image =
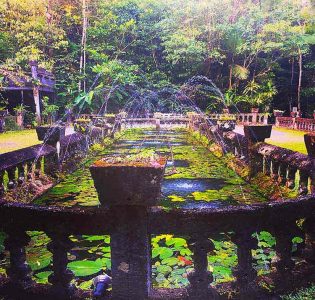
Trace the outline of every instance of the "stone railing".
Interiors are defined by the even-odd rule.
[[[68,260],[67,253],[74,246],[69,237],[74,234],[95,235],[109,234],[111,236],[112,284],[111,298],[108,293],[105,299],[218,299],[218,291],[211,284],[214,278],[208,268],[207,255],[215,249],[211,239],[222,233],[228,234],[237,247],[238,264],[234,271],[235,280],[232,285],[234,295],[243,299],[270,299],[259,286],[260,278],[253,266],[252,249],[256,249],[258,241],[252,237],[255,232],[267,231],[273,234],[277,240],[275,249],[277,258],[274,263],[274,271],[263,279],[274,285],[276,293],[285,293],[310,280],[308,274],[314,271],[315,237],[315,197],[309,196],[294,200],[247,206],[234,206],[218,209],[201,208],[197,209],[176,209],[168,210],[158,207],[135,206],[81,209],[77,208],[43,207],[13,203],[0,203],[1,228],[6,234],[5,248],[10,254],[10,265],[7,271],[8,278],[0,280],[0,293],[25,299],[74,299],[81,299],[89,296],[72,285],[73,274],[67,269]],[[153,289],[151,283],[151,261],[150,242],[151,236],[157,234],[171,234],[188,237],[188,244],[193,254],[193,263],[194,271],[188,274],[190,284],[187,288],[177,289]],[[44,231],[50,238],[49,249],[53,254],[53,274],[49,276],[50,285],[35,284],[32,280],[31,271],[27,264],[25,248],[31,240],[26,232],[31,230]],[[292,255],[292,239],[296,236],[304,237],[305,243],[299,257],[308,262],[303,264],[295,264]],[[219,291],[231,293],[231,286],[221,285]],[[301,228],[297,226],[297,220],[305,219]]]
[[[121,124],[123,128],[142,127],[148,127],[153,126],[158,130],[162,127],[187,127],[189,122],[189,118],[188,117],[184,115],[174,114],[169,114],[155,113],[153,118],[148,118],[144,117],[142,118],[128,118],[128,117],[120,120]]]
[[[82,299],[91,295],[75,288],[72,283],[73,275],[67,268],[68,260],[67,254],[73,246],[69,235],[98,235],[109,234],[111,238],[111,263],[112,289],[103,299],[219,299],[219,293],[243,299],[270,299],[271,295],[261,288],[260,281],[274,286],[273,293],[277,294],[287,292],[303,285],[314,279],[315,249],[315,195],[306,195],[293,200],[283,200],[264,204],[231,206],[223,208],[166,209],[156,206],[125,205],[83,209],[77,208],[45,207],[13,203],[0,202],[0,227],[6,234],[5,248],[10,254],[10,265],[7,271],[8,277],[0,281],[0,294],[29,299]],[[179,289],[153,289],[151,282],[151,236],[157,234],[171,234],[188,237],[188,245],[193,254],[193,271],[188,274],[189,287]],[[285,164],[304,172],[308,172],[312,158],[287,152],[278,153],[279,149],[264,143],[245,142],[244,136],[227,131],[221,138],[221,144],[226,151],[232,151],[249,162],[251,166],[259,166],[260,170],[268,170],[268,163],[264,164],[263,159],[271,159],[270,173],[281,175],[280,164]],[[213,278],[212,274],[208,269],[207,255],[214,250],[214,245],[210,238],[215,239],[221,233],[229,235],[236,246],[238,261],[233,273],[235,278],[233,284],[220,284],[217,289],[211,285]],[[53,273],[49,277],[50,285],[35,284],[32,280],[31,271],[27,264],[25,248],[30,240],[26,232],[34,230],[45,232],[50,238],[49,249],[53,254]],[[253,238],[254,233],[267,230],[276,238],[276,256],[271,273],[262,277],[256,275],[252,250],[257,248],[257,240]],[[191,125],[212,138],[214,134],[220,134],[199,119]],[[304,239],[303,247],[292,257],[292,238],[298,235]],[[272,160],[279,162],[278,169]],[[297,224],[304,220],[301,227]]]
[[[0,199],[6,190],[12,190],[20,186],[26,181],[33,181],[39,178],[40,174],[45,174],[54,177],[60,172],[73,170],[81,159],[85,156],[88,150],[88,146],[97,142],[101,142],[102,138],[102,130],[98,128],[94,128],[88,136],[80,133],[75,133],[61,138],[59,146],[47,143],[33,146],[6,153],[0,155]],[[5,187],[4,180],[6,174],[8,179]]]
[[[260,172],[271,177],[274,181],[293,189],[295,186],[296,178],[299,178],[299,187],[298,185],[299,194],[303,195],[315,192],[315,159],[312,150],[314,146],[308,148],[309,155],[307,155],[287,149],[262,142],[256,143],[242,135],[232,131],[226,132],[221,132],[217,126],[211,126],[210,122],[204,118],[200,117],[196,120],[193,120],[190,129],[196,130],[205,135],[209,140],[219,144],[223,153],[230,152],[242,160],[249,165],[250,177],[253,177]]]
[[[276,123],[275,125],[279,127],[283,127],[293,129],[304,131],[315,131],[315,119],[305,118],[301,118],[283,117],[277,117],[276,119]]]
[[[261,172],[270,177],[275,181],[290,188],[295,188],[296,177],[298,173],[299,183],[298,190],[301,195],[315,191],[315,159],[308,155],[306,155],[280,147],[279,147],[262,142],[250,146],[245,136],[232,132],[223,133],[223,138],[225,150],[231,152],[240,158],[244,159],[249,164],[251,176],[255,176],[257,173]]]
[[[217,120],[234,119],[237,123],[238,124],[242,125],[251,124],[268,124],[268,120],[269,114],[267,113],[240,113],[236,114],[210,114],[207,116],[211,119]]]

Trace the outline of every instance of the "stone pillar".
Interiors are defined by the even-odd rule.
[[[259,172],[263,172],[263,157],[256,153],[252,150],[253,146],[257,143],[266,141],[265,140],[265,139],[270,137],[272,128],[272,125],[244,125],[244,133],[246,138],[248,142],[249,164],[250,168],[250,178],[254,176]]]
[[[128,299],[132,300],[143,299],[148,299],[151,287],[151,262],[150,255],[151,251],[150,236],[148,232],[148,225],[147,208],[143,206],[114,206],[112,209],[113,216],[115,216],[116,224],[116,231],[111,235],[112,285],[112,291],[113,299]]]
[[[112,163],[105,164],[102,160],[89,167],[99,196],[100,203],[104,206],[109,207],[113,222],[114,229],[111,234],[112,288],[112,296],[114,300],[125,299],[135,300],[142,299],[148,299],[151,287],[151,238],[148,229],[148,207],[157,204],[161,189],[161,183],[166,163],[166,159],[159,163],[160,167],[148,165],[144,167],[136,167],[127,162],[124,165]]]
[[[155,119],[156,130],[160,131],[159,130],[161,129],[160,120],[161,119]]]
[[[39,86],[36,84],[34,84],[33,89],[33,94],[36,112],[36,120],[39,125],[41,122],[41,114],[40,101],[39,90]],[[32,78],[36,81],[38,81],[38,63],[35,61],[30,61],[30,63],[29,63],[31,68]]]

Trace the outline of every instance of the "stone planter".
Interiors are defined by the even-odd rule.
[[[313,114],[313,118],[315,119],[315,111]]]
[[[284,111],[280,111],[274,110],[273,113],[275,117],[282,117],[284,113]]]
[[[56,144],[59,140],[60,142],[61,138],[65,136],[65,127],[63,126],[38,126],[37,128],[36,126],[36,131],[38,138],[39,141],[43,141],[48,143],[49,144]]]
[[[258,113],[259,112],[259,108],[251,108],[251,113]]]
[[[304,139],[306,148],[309,156],[313,158],[315,158],[315,133],[308,133],[304,135]]]
[[[23,128],[24,118],[24,112],[18,112],[16,113],[17,121],[17,125],[21,128]]]
[[[150,206],[155,206],[158,202],[161,190],[161,183],[163,178],[165,166],[167,161],[165,157],[160,157],[154,160],[124,161],[119,162],[110,157],[95,162],[90,168],[95,187],[98,193],[100,204],[106,206],[127,205]]]
[[[245,136],[250,143],[265,142],[263,141],[267,138],[270,138],[271,135],[272,125],[244,125],[244,132]]]
[[[225,108],[224,110],[223,108],[223,114],[229,114],[230,113],[229,108]]]
[[[0,133],[4,132],[5,120],[6,115],[7,117],[8,111],[6,110],[0,110]]]
[[[89,129],[91,126],[91,121],[86,119],[76,119],[74,125],[74,130],[77,132],[84,134],[88,134],[89,130]]]
[[[153,116],[154,119],[161,119],[163,114],[159,112],[155,112]]]

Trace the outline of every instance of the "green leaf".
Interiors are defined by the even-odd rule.
[[[85,260],[71,262],[68,264],[68,268],[73,272],[75,276],[80,277],[90,276],[99,272],[105,268],[104,261],[100,259],[99,259],[95,261]]]
[[[161,266],[157,266],[157,272],[160,273],[164,274],[165,275],[171,273],[172,269],[170,266],[164,265],[159,265]]]
[[[152,252],[152,257],[155,258],[159,256],[162,260],[170,257],[173,255],[173,251],[169,248],[165,247],[157,247],[159,248],[154,248]]]
[[[48,283],[48,277],[54,272],[50,271],[43,271],[45,272],[40,272],[34,275],[36,279],[36,281],[37,283],[46,284]]]

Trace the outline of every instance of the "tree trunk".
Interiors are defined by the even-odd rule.
[[[233,66],[231,63],[229,73],[229,89],[232,89],[232,76]]]
[[[299,59],[299,78],[298,82],[297,99],[298,111],[302,110],[301,109],[301,93],[302,77],[302,73],[303,59],[302,52],[300,48],[298,49]]]
[[[83,22],[82,29],[81,48],[80,65],[80,76],[83,76],[83,83],[81,78],[80,77],[79,86],[79,92],[83,91],[86,92],[86,82],[85,78],[86,62],[86,50],[87,30],[88,23],[87,16],[87,0],[82,0],[82,18]]]

